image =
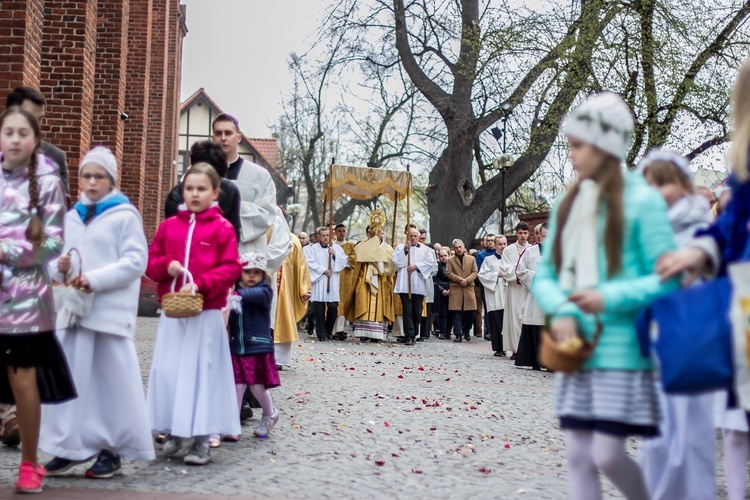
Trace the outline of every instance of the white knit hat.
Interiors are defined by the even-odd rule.
[[[116,159],[112,152],[105,146],[97,146],[89,151],[84,157],[80,163],[79,172],[85,166],[92,163],[100,166],[108,172],[116,185],[118,181],[117,166]]]
[[[562,130],[565,135],[573,137],[588,143],[622,160],[626,159],[631,146],[634,127],[634,123],[631,111],[619,95],[611,92],[601,92],[587,100],[568,114],[563,124]]]
[[[266,272],[267,268],[267,264],[265,256],[259,253],[251,251],[242,255],[240,261],[241,259],[241,265],[243,270],[253,269],[257,269]]]
[[[693,175],[689,168],[691,161],[679,153],[668,149],[654,148],[648,152],[638,164],[637,169],[639,173],[643,174],[650,164],[657,161],[660,161],[672,163],[682,170],[687,175],[688,179],[692,179]]]

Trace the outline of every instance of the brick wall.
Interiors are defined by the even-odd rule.
[[[45,139],[66,152],[70,175],[71,197],[74,201],[77,197],[77,174],[80,157],[88,151],[90,142],[93,104],[96,44],[96,0],[80,0],[60,2],[45,2],[42,40],[41,91],[47,99]]]
[[[41,56],[44,0],[13,1],[3,0],[0,3],[0,101],[3,108],[8,93],[15,87],[25,85],[38,87],[41,63]]]
[[[149,81],[150,83],[152,0],[130,0],[130,11],[128,41],[128,65],[125,103],[126,113],[130,116],[125,124],[124,150],[122,172],[122,191],[140,208],[143,215],[144,202],[146,151]],[[154,229],[145,225],[147,234],[152,235]]]
[[[182,41],[187,32],[184,7],[176,0],[0,0],[0,107],[11,89],[23,85],[38,87],[48,100],[44,129],[46,140],[62,149],[67,155],[73,198],[77,195],[77,172],[80,159],[92,145],[104,144],[114,150],[121,170],[120,187],[144,215],[147,237],[151,238],[160,219],[166,188],[174,183],[176,169],[172,164],[177,154],[177,143]],[[120,113],[126,113],[130,118],[122,121]]]
[[[167,79],[167,49],[171,0],[152,0],[151,35],[151,46],[150,72],[148,86],[148,113],[147,120],[148,128],[146,144],[145,180],[144,189],[144,202],[142,209],[145,225],[149,234],[155,231],[163,215],[162,194],[162,173],[166,167],[163,156],[164,140],[166,129],[165,104],[166,98],[165,94]]]
[[[179,96],[181,89],[181,65],[182,43],[187,30],[184,23],[185,15],[185,5],[175,5],[168,18],[169,27],[167,45],[167,68],[166,91],[168,95]],[[175,99],[166,99],[165,108],[165,124],[162,178],[162,198],[166,196],[177,181],[177,169],[179,122],[179,101]]]
[[[118,160],[118,168],[122,168],[124,129],[124,122],[120,115],[125,111],[125,94],[127,81],[128,39],[129,0],[109,0],[99,2],[97,24],[95,90],[91,145],[104,145],[110,148]]]

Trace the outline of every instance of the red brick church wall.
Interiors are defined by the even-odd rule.
[[[174,0],[0,0],[0,107],[13,87],[25,85],[39,88],[49,102],[42,127],[45,139],[65,151],[71,176],[72,198],[77,199],[77,170],[83,154],[93,145],[104,144],[111,148],[117,157],[121,174],[120,188],[142,212],[147,237],[152,237],[162,217],[163,200],[176,177],[177,141],[182,41],[187,32],[184,6]],[[121,117],[122,112],[128,115],[127,121]]]

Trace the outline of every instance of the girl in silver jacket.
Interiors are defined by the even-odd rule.
[[[17,106],[8,108],[0,118],[0,164],[2,171],[0,178],[0,264],[3,268],[0,290],[0,403],[16,403],[20,437],[24,443],[16,490],[25,493],[40,493],[46,472],[37,460],[41,408],[40,403],[56,403],[74,398],[76,394],[64,356],[54,334],[55,323],[54,300],[46,265],[60,254],[63,244],[63,219],[65,215],[65,204],[61,184],[56,174],[56,165],[39,153],[40,127],[34,116]]]

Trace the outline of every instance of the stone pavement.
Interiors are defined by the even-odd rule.
[[[282,416],[273,434],[264,440],[251,437],[259,412],[243,429],[244,435],[239,443],[225,443],[213,452],[214,462],[204,467],[185,466],[179,458],[166,459],[158,454],[155,462],[126,463],[123,476],[101,481],[85,479],[85,465],[74,468],[70,475],[48,479],[42,498],[71,499],[144,500],[243,498],[445,498],[562,499],[568,496],[561,434],[552,415],[553,375],[515,368],[509,360],[493,357],[488,342],[478,339],[462,344],[433,339],[410,348],[395,343],[313,342],[302,332],[292,368],[282,371],[282,386],[271,391]],[[140,317],[136,337],[145,384],[149,370],[157,320]],[[0,497],[13,496],[10,489],[20,459],[17,449],[0,448]],[[605,498],[618,498],[612,486],[604,480]]]

